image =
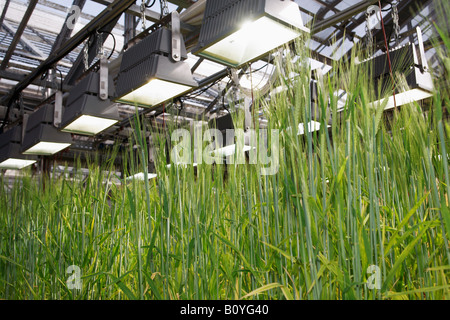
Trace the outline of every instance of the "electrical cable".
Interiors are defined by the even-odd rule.
[[[113,48],[108,58],[107,58],[109,61],[112,56],[116,48],[116,43],[117,45],[116,39],[113,33],[105,30],[99,31],[101,33],[106,33],[112,36],[113,40],[114,43]],[[106,42],[106,39],[105,40]]]
[[[383,12],[388,12],[392,10],[392,3],[387,3],[389,4],[389,8],[385,9],[379,9]]]
[[[245,72],[246,75],[248,75],[248,74],[257,72],[261,70],[269,65],[269,63],[267,63],[261,67],[250,72],[249,70],[249,72]]]
[[[152,7],[153,7],[153,6],[156,2],[156,0],[152,0],[154,1],[150,4],[145,4],[145,7],[148,9]]]
[[[396,100],[395,91],[395,81],[392,69],[392,66],[390,58],[389,48],[386,35],[384,23],[382,15],[380,15],[381,19],[382,28],[384,39],[386,50],[387,57],[388,59],[389,69],[391,77],[393,84],[393,94],[394,106],[394,110],[397,110]],[[378,0],[378,2],[380,10],[382,9],[380,0]]]
[[[218,83],[222,79],[219,79],[214,82],[206,87],[202,89],[198,89],[200,90],[196,92],[192,92],[191,94],[185,96],[188,98],[193,99],[199,96],[204,93]]]

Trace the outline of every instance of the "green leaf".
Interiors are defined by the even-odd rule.
[[[267,246],[276,251],[288,259],[293,263],[298,263],[297,259],[294,257],[293,257],[287,253],[277,247],[267,243],[263,241],[260,242]]]
[[[392,236],[389,241],[385,249],[385,257],[388,255],[391,248],[393,246],[397,243],[397,244],[401,242],[399,241],[398,240],[398,235],[399,233],[402,229],[408,222],[413,215],[414,215],[417,210],[423,203],[427,198],[430,193],[431,192],[427,192],[413,207],[403,219],[399,225],[398,224],[397,230]],[[408,234],[413,230],[410,230],[406,233]]]
[[[278,283],[270,283],[272,284],[268,284],[261,287],[252,291],[244,296],[240,298],[241,300],[253,296],[261,294],[267,291],[275,288],[282,287],[282,285]]]
[[[130,300],[137,300],[136,296],[135,296],[129,288],[123,283],[121,279],[123,279],[127,274],[132,273],[130,272],[132,271],[128,272],[124,275],[119,278],[115,277],[114,275],[109,273],[108,275],[113,279],[113,284],[117,285]]]
[[[401,296],[405,296],[413,294],[418,294],[422,293],[433,292],[437,291],[444,290],[448,291],[450,289],[450,285],[444,285],[440,286],[434,287],[429,287],[425,288],[417,289],[401,292],[391,292],[391,291],[387,294],[387,298],[389,298]]]
[[[403,251],[400,256],[396,258],[396,261],[394,265],[386,277],[386,278],[382,287],[381,291],[384,292],[386,291],[387,287],[390,283],[394,277],[397,271],[402,264],[405,259],[411,254],[415,246],[425,233],[430,227],[432,224],[433,226],[434,221],[430,221],[432,222],[427,222],[423,224],[422,230],[417,235],[407,246]]]

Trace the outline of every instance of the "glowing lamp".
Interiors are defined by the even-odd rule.
[[[248,62],[254,61],[281,46],[292,41],[304,33],[309,33],[309,29],[304,26],[298,5],[294,2],[279,0],[251,0],[247,1],[237,0],[207,0],[205,12],[200,33],[198,46],[193,50],[195,54],[231,67],[237,68]]]

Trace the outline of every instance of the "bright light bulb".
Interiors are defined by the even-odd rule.
[[[310,121],[308,124],[308,132],[312,132],[319,131],[321,126],[322,125],[318,122],[314,121]],[[304,124],[305,123],[300,123],[298,126],[298,135],[302,135],[305,133]]]
[[[52,155],[57,153],[70,146],[72,144],[66,143],[56,143],[44,142],[40,142],[34,146],[22,153],[25,153],[23,154],[44,155]]]
[[[394,101],[394,96],[389,96],[387,104],[384,110],[392,109],[395,105],[398,106],[404,105],[415,101],[419,101],[433,96],[433,94],[429,92],[419,89],[414,89],[395,94],[395,104]],[[376,101],[369,104],[369,107],[377,107],[383,103],[384,99],[381,99]]]
[[[91,135],[95,135],[107,129],[119,121],[109,119],[91,116],[83,115],[77,119],[61,130],[67,132],[82,134]]]
[[[34,160],[28,160],[11,158],[0,163],[0,168],[3,169],[14,169],[19,170],[29,166],[37,162]]]
[[[252,22],[245,22],[239,30],[204,50],[202,54],[234,66],[239,66],[271,51],[276,48],[293,40],[300,35],[299,31],[266,17],[262,17]]]
[[[176,97],[190,90],[192,87],[157,79],[152,79],[146,84],[128,94],[124,96],[118,100],[119,102],[134,103],[144,106],[153,106]]]
[[[211,152],[211,155],[215,155],[223,157],[228,157],[234,155],[236,151],[236,146],[234,143],[233,145],[229,145],[224,147],[219,148]],[[252,148],[249,146],[245,145],[243,148],[243,152],[246,152],[251,150]]]
[[[127,178],[126,180],[128,181],[133,180],[145,181],[145,178],[144,173],[139,173],[137,174],[136,174]],[[153,179],[157,177],[157,174],[152,173],[148,173],[148,178],[149,180]]]

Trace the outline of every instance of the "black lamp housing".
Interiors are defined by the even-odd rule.
[[[260,58],[269,52],[287,43],[292,41],[303,33],[310,33],[309,29],[304,26],[298,6],[295,2],[280,0],[207,0],[205,12],[199,37],[198,46],[193,49],[193,53],[208,59],[237,69],[244,64]]]
[[[222,145],[218,145],[217,147],[220,148],[225,146],[232,145],[235,143],[234,139],[231,141],[227,141],[227,130],[229,135],[234,137],[234,129],[235,129],[232,117],[230,113],[225,114],[225,115],[209,120],[208,125],[211,129],[216,129],[220,131],[222,135]]]
[[[72,138],[70,133],[61,132],[53,125],[54,115],[54,105],[46,105],[41,108],[29,116],[27,123],[22,149],[22,153],[40,155],[52,155],[68,147],[72,144]]]
[[[17,126],[13,128],[0,135],[0,169],[21,169],[30,165],[31,165],[37,161],[37,156],[23,155],[21,152],[21,148],[22,126]]]
[[[175,61],[171,58],[172,46],[172,31],[166,28],[160,28],[129,49],[124,53],[116,85],[116,102],[123,103],[145,107],[151,107],[162,103],[179,96],[193,88],[198,86],[192,75],[189,64],[183,61],[187,59],[187,52],[183,40],[180,44],[181,48],[181,54],[180,61]]]
[[[62,131],[86,135],[94,135],[112,126],[120,120],[118,106],[109,99],[114,96],[113,82],[112,77],[108,77],[108,96],[105,100],[99,98],[100,86],[100,75],[97,73],[91,73],[80,81],[70,92],[63,114],[63,118],[61,124]]]
[[[415,101],[423,100],[432,96],[433,84],[431,75],[427,69],[427,65],[425,56],[418,53],[417,47],[412,42],[408,44],[394,49],[389,52],[391,63],[392,72],[394,77],[398,74],[404,75],[406,82],[406,87],[396,79],[395,90],[393,91],[393,83],[391,78],[388,58],[386,53],[368,60],[363,61],[364,67],[368,69],[372,79],[374,80],[375,101],[370,104],[374,106],[382,103],[384,97],[389,96],[385,109],[391,109],[391,108]],[[393,92],[395,93],[395,103],[394,105]]]

